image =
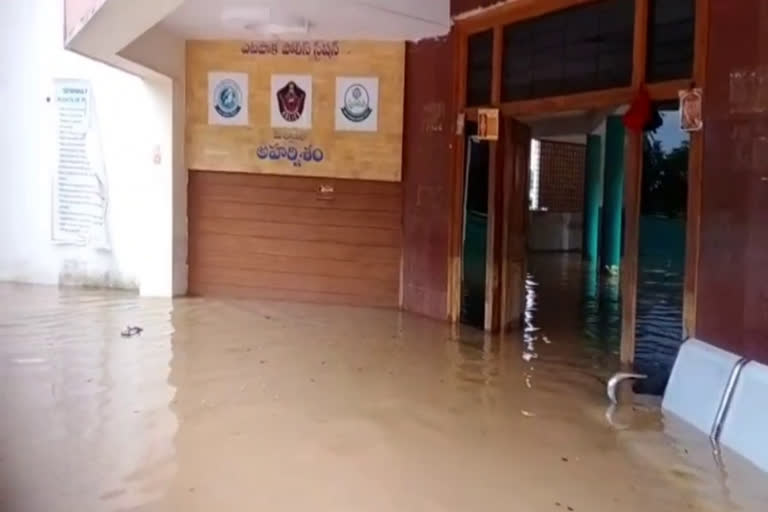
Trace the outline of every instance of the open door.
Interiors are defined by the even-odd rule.
[[[477,139],[477,123],[469,121],[466,126],[466,150],[464,184],[462,254],[461,283],[461,302],[460,317],[462,323],[482,329],[486,328],[486,277],[488,252],[489,200],[488,188],[489,178],[490,142]]]
[[[531,132],[528,126],[512,118],[505,118],[502,133],[503,154],[504,158],[501,170],[501,183],[503,189],[501,211],[501,265],[500,323],[503,330],[518,328],[521,324],[525,309],[526,257],[526,243],[528,208],[528,190]]]
[[[468,120],[466,127],[467,145],[464,180],[463,223],[460,310],[461,322],[492,332],[514,328],[520,325],[525,308],[526,248],[530,130],[528,126],[514,119],[501,119],[498,141],[489,142],[476,139],[477,124]]]

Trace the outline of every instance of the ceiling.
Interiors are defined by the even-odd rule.
[[[450,0],[185,0],[181,6],[161,23],[165,28],[186,39],[261,39],[275,37],[286,39],[358,39],[381,40],[415,40],[447,34],[450,27]],[[307,32],[280,33],[291,27],[307,27]]]

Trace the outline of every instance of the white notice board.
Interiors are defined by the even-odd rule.
[[[90,82],[83,80],[71,80],[57,79],[55,83],[56,166],[53,183],[52,206],[52,238],[55,243],[91,246],[101,249],[110,249],[107,225],[108,193],[104,161],[98,127],[94,113],[93,92]]]

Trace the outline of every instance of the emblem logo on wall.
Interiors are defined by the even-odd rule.
[[[209,77],[209,124],[226,125],[248,125],[248,115],[248,75],[243,73],[210,72]]]
[[[357,123],[363,122],[369,117],[372,112],[370,105],[370,97],[366,88],[360,84],[354,84],[346,90],[344,101],[344,107],[341,109],[343,114],[349,121]]]
[[[337,77],[336,84],[337,91],[336,131],[363,131],[374,132],[378,130],[378,113],[379,79],[375,77]]]
[[[242,109],[242,91],[237,83],[231,79],[227,79],[222,81],[217,85],[214,93],[215,107],[216,111],[224,118],[231,118],[239,114]]]
[[[291,81],[288,84],[277,92],[277,97],[280,113],[285,120],[292,123],[298,121],[301,117],[304,111],[306,96],[306,92],[299,87],[295,82]]]
[[[312,125],[312,77],[308,75],[272,75],[271,82],[271,124],[273,128],[311,129]]]

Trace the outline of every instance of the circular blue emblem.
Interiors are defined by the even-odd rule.
[[[214,91],[215,109],[219,115],[225,118],[232,118],[238,115],[242,109],[242,92],[240,86],[234,80],[226,79],[218,83]]]
[[[364,121],[371,115],[372,111],[370,104],[370,97],[366,88],[360,84],[352,84],[346,91],[344,97],[344,106],[342,110],[343,115],[351,122],[359,123]]]

